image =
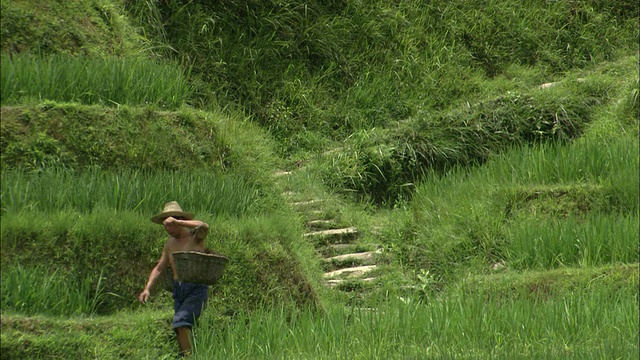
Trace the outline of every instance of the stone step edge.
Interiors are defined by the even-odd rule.
[[[364,261],[367,260],[373,260],[375,254],[380,254],[383,252],[379,249],[379,250],[362,252],[352,253],[340,255],[324,258],[323,261],[328,262],[337,261],[360,260]]]
[[[307,237],[318,236],[339,235],[342,235],[357,234],[359,230],[355,227],[347,227],[349,228],[333,229],[318,231],[316,231],[303,234],[303,236]]]
[[[310,220],[305,223],[309,227],[328,227],[332,225],[334,225],[337,223],[333,220],[327,219],[316,219],[314,220]]]
[[[331,279],[345,274],[347,278],[355,278],[363,275],[377,268],[377,265],[363,265],[365,266],[360,266],[341,269],[328,272],[323,274],[324,278]]]
[[[348,281],[353,281],[353,279],[349,280],[341,279],[330,279],[325,281],[326,284],[330,287],[334,287],[339,285]],[[361,279],[356,279],[360,282],[372,282],[377,279],[374,277],[369,277]]]
[[[315,199],[317,200],[300,201],[296,202],[292,202],[291,205],[297,206],[301,206],[310,205],[321,203],[323,202],[323,200]]]

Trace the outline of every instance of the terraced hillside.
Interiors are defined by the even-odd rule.
[[[638,6],[637,1],[356,1],[307,3],[273,1],[225,2],[97,0],[53,3],[1,0],[0,164],[1,168],[0,221],[2,280],[1,359],[171,359],[178,351],[170,324],[173,301],[168,293],[157,290],[145,306],[135,299],[160,255],[165,233],[148,219],[167,201],[175,200],[210,225],[207,246],[230,257],[223,278],[210,288],[208,307],[194,333],[194,359],[212,359],[638,358],[639,157]]]

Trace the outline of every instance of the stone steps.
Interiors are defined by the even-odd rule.
[[[296,207],[308,207],[314,205],[318,205],[324,202],[322,201],[324,200],[316,199],[312,199],[314,200],[298,201],[293,202],[290,204]]]
[[[358,233],[357,228],[353,227],[348,227],[346,228],[332,229],[316,231],[306,233],[302,236],[309,237],[327,237],[336,236],[353,235]]]
[[[359,230],[353,226],[340,227],[340,222],[333,218],[327,210],[325,201],[320,199],[306,199],[294,190],[289,190],[282,193],[283,197],[290,203],[292,207],[306,219],[305,226],[308,232],[303,234],[303,238],[311,242],[315,247],[322,259],[323,267],[326,271],[323,275],[326,285],[339,291],[357,291],[365,286],[372,286],[376,277],[370,274],[379,267],[376,263],[377,254],[382,252],[373,245],[360,245],[356,243],[360,235]],[[275,173],[276,177],[282,178],[292,175],[293,171],[280,171]]]
[[[371,251],[375,251],[380,247],[374,244],[359,244],[356,242],[351,243],[343,243],[327,244],[324,246],[316,248],[317,251],[322,257],[327,258],[345,254],[356,253]]]

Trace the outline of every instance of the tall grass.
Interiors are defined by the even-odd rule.
[[[638,139],[633,136],[622,136],[614,139],[599,141],[585,138],[567,145],[546,144],[521,148],[515,151],[507,152],[497,155],[494,162],[487,167],[485,174],[493,181],[501,180],[522,184],[541,184],[583,182],[598,182],[607,179],[614,179],[622,177],[623,182],[637,183],[637,175],[639,159],[637,155]]]
[[[88,212],[100,208],[111,209],[116,212],[133,211],[149,215],[158,212],[165,201],[177,200],[183,208],[202,214],[229,216],[234,217],[257,212],[264,203],[256,186],[238,176],[205,171],[177,172],[166,171],[148,172],[133,170],[115,172],[96,169],[83,171],[74,171],[62,169],[50,169],[39,172],[27,172],[20,170],[7,170],[2,172],[2,191],[0,196],[2,212],[19,212],[23,210],[33,210],[49,213],[69,209],[79,212]]]
[[[381,302],[375,309],[345,308],[337,304],[327,308],[325,313],[303,312],[293,313],[281,308],[266,309],[249,314],[243,313],[228,321],[221,321],[206,313],[195,331],[197,359],[410,359],[437,358],[594,358],[633,358],[638,355],[638,294],[632,285],[617,292],[603,288],[593,291],[580,291],[540,302],[529,298],[488,303],[480,293],[472,294],[457,293],[424,302],[395,299]]]
[[[79,279],[64,274],[57,270],[51,271],[44,266],[26,267],[16,265],[8,267],[4,267],[2,273],[1,291],[2,295],[2,311],[18,312],[25,315],[44,314],[48,315],[61,316],[94,315],[106,295],[102,286],[102,273],[97,279],[89,278]]]
[[[544,221],[532,219],[523,223],[510,227],[508,236],[509,242],[505,250],[506,258],[510,265],[517,269],[534,268],[550,269],[565,265],[570,266],[597,266],[613,263],[629,263],[638,262],[638,235],[640,230],[637,216],[603,215],[599,214],[589,217],[583,220],[572,218]]]
[[[178,108],[189,100],[192,90],[187,80],[188,75],[178,66],[140,57],[119,58],[115,57],[100,58],[82,57],[75,57],[67,55],[51,55],[44,57],[23,54],[10,56],[4,53],[1,58],[1,89],[0,102],[4,105],[28,101],[37,101],[50,100],[66,102],[78,102],[86,104],[101,104],[109,106],[126,105],[145,105],[150,104],[165,108],[173,109]]]
[[[398,224],[387,230],[388,236],[394,240],[393,250],[402,264],[415,269],[429,269],[432,273],[450,280],[454,273],[468,266],[474,269],[485,269],[502,260],[512,261],[516,268],[538,268],[557,267],[561,264],[584,266],[637,261],[639,180],[638,173],[637,138],[630,135],[606,141],[598,141],[583,139],[567,144],[546,144],[512,149],[494,157],[482,167],[452,171],[445,176],[432,176],[417,186],[415,194],[403,221],[400,212]]]
[[[416,206],[428,209],[436,205],[444,207],[455,201],[458,205],[478,203],[478,197],[495,193],[500,194],[505,191],[496,191],[495,188],[506,190],[513,187],[533,187],[543,185],[574,185],[579,186],[585,184],[601,185],[614,190],[607,195],[614,197],[625,205],[621,210],[632,212],[638,208],[638,179],[639,159],[637,155],[638,139],[631,136],[624,136],[606,142],[583,139],[567,144],[544,144],[514,148],[496,155],[484,166],[475,168],[454,170],[443,176],[433,175],[418,185],[414,198]],[[456,211],[453,206],[450,211]]]

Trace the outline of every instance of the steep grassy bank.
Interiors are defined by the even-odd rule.
[[[278,160],[274,157],[271,140],[258,128],[244,121],[241,117],[220,112],[203,112],[187,108],[169,112],[150,107],[123,107],[114,108],[66,103],[44,102],[37,105],[19,106],[3,106],[2,111],[2,166],[6,168],[19,168],[27,170],[56,167],[80,168],[95,167],[112,170],[126,169],[157,170],[176,170],[207,169],[212,171],[237,172],[251,181],[268,179]]]
[[[80,318],[76,317],[66,318],[41,316],[27,317],[13,314],[3,311],[0,351],[0,359],[52,359],[56,358],[75,359],[116,359],[120,358],[157,360],[175,358],[175,352],[172,345],[173,335],[166,315],[170,308],[168,306],[159,310],[131,312],[127,311],[108,316],[93,318]]]
[[[302,149],[320,150],[329,139],[341,140],[360,130],[385,127],[428,111],[444,109],[483,94],[487,80],[503,77],[515,78],[524,85],[534,86],[559,78],[572,69],[586,69],[605,61],[615,60],[620,54],[636,52],[638,3],[626,0],[612,2],[590,1],[515,2],[511,1],[405,1],[398,3],[373,0],[317,3],[268,1],[232,2],[222,4],[125,1],[125,7],[154,44],[171,46],[165,52],[166,56],[182,59],[199,75],[214,99],[242,104],[255,120],[277,137],[284,152],[290,154]]]
[[[386,128],[362,129],[343,141],[328,155],[319,157],[316,164],[326,183],[343,193],[392,207],[398,199],[411,197],[415,189],[414,183],[431,176],[436,176],[456,167],[476,166],[485,163],[491,156],[509,148],[536,144],[566,143],[583,135],[592,122],[608,123],[613,128],[590,131],[596,136],[614,137],[625,132],[637,133],[637,95],[638,81],[637,70],[638,56],[629,56],[612,63],[604,63],[589,71],[577,70],[568,74],[565,80],[541,88],[539,84],[526,88],[517,80],[486,81],[488,89],[483,93],[492,94],[494,86],[503,92],[498,96],[470,100],[444,111],[424,111]],[[608,134],[598,134],[606,131],[616,132]]]
[[[88,1],[42,2],[1,0],[0,5],[0,19],[2,23],[1,40],[2,53],[12,53],[27,52],[47,54],[64,52],[78,55],[101,56],[109,54],[122,55],[143,51],[147,46],[145,41],[135,30],[130,21],[124,14],[119,1],[92,0]]]
[[[395,211],[393,220],[386,226],[389,250],[398,256],[399,265],[418,272],[428,270],[435,286],[440,282],[448,283],[468,272],[491,272],[491,268],[497,266],[518,270],[600,265],[611,263],[636,263],[638,239],[638,175],[637,136],[629,135],[604,142],[585,139],[566,145],[543,145],[531,148],[514,149],[489,161],[485,166],[472,170],[459,169],[442,176],[435,176],[418,185],[412,202],[402,211]]]

